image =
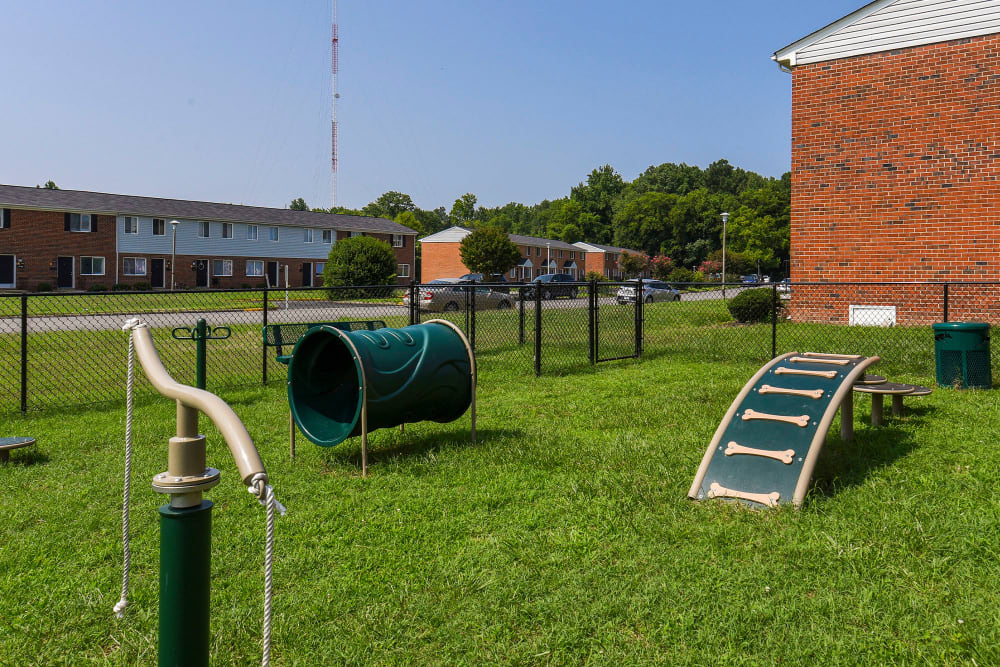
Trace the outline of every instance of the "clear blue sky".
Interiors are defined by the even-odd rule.
[[[465,192],[474,192],[482,206],[562,197],[594,168],[609,163],[629,181],[650,165],[680,161],[704,167],[717,159],[773,177],[790,169],[790,76],[769,59],[774,51],[862,6],[865,0],[676,2],[671,0],[635,0],[620,3],[558,0],[455,0],[340,0],[339,204],[359,208],[389,189],[408,193],[421,208],[448,207]],[[51,0],[5,3],[2,71],[5,93],[0,116],[0,183],[35,186],[51,178],[64,188],[281,207],[300,195],[312,206],[330,205],[330,0],[175,0],[163,2]]]

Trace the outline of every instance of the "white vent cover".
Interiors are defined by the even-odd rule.
[[[896,306],[858,305],[849,305],[849,324],[852,326],[892,326],[896,324]]]

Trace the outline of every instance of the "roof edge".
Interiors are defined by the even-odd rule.
[[[781,65],[793,68],[796,64],[796,52],[815,43],[849,25],[897,1],[898,0],[875,0],[843,17],[774,52],[771,59]]]

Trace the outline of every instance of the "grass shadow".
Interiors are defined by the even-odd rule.
[[[50,457],[38,449],[37,442],[35,445],[17,450],[13,450],[9,452],[10,456],[9,461],[0,464],[0,471],[5,467],[25,467],[40,464],[44,464],[50,462]]]
[[[476,443],[471,442],[471,432],[467,430],[447,434],[426,432],[413,436],[404,433],[402,437],[408,441],[383,447],[379,446],[379,438],[376,431],[369,435],[368,467],[400,458],[417,458],[432,451],[446,449],[480,447],[494,439],[524,437],[524,432],[516,429],[477,429]],[[350,438],[350,447],[339,446],[326,449],[321,457],[326,464],[361,467],[361,437]],[[385,431],[391,429],[379,429]]]

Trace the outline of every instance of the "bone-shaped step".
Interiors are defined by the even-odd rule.
[[[733,498],[755,502],[759,503],[768,507],[776,507],[780,498],[780,493],[776,491],[769,493],[750,493],[726,488],[713,481],[707,494],[707,498]]]
[[[808,363],[831,364],[844,366],[849,364],[852,360],[848,359],[839,359],[815,357],[792,357],[787,361],[794,363]]]
[[[804,428],[809,424],[810,418],[808,415],[793,416],[783,415],[775,415],[756,411],[751,409],[747,409],[742,416],[743,421],[758,419],[763,420],[775,421],[794,424]]]
[[[774,370],[774,375],[798,375],[818,377],[822,377],[832,379],[837,376],[837,372],[832,370],[830,371],[806,370],[802,369],[795,369],[784,367],[780,367]]]
[[[743,446],[734,441],[730,441],[724,453],[727,456],[738,454],[754,455],[774,459],[780,461],[786,464],[791,464],[793,460],[795,452],[793,449],[789,449],[781,451],[765,450]]]
[[[758,394],[778,394],[800,396],[815,399],[821,398],[825,392],[821,389],[810,390],[776,387],[765,384],[758,389]]]
[[[854,360],[861,359],[862,355],[852,355],[827,353],[804,352],[801,356],[810,357],[816,357],[836,359],[841,359]]]

